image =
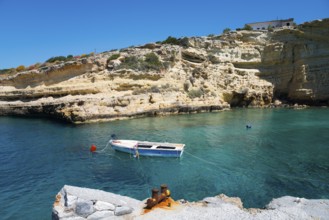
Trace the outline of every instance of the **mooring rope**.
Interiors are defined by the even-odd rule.
[[[147,193],[149,196],[150,198],[151,196],[150,192],[150,188],[151,188],[149,183],[147,179],[147,176],[146,176],[141,162],[139,157],[136,157],[137,161],[138,161],[139,165],[142,175],[141,175],[143,179],[142,179],[146,184],[146,189]]]
[[[140,158],[130,154],[130,158],[128,159],[123,159],[111,153],[109,154],[107,153],[105,154],[116,158],[122,161],[130,160],[133,159],[137,159],[142,175],[142,177],[145,183],[149,186],[151,186],[150,185],[147,180],[146,175],[145,175],[143,166],[140,161]],[[311,181],[309,182],[315,181],[323,183],[326,183],[326,181],[319,180],[317,179],[313,179],[301,177],[291,176],[283,174],[277,173],[274,174],[279,177],[283,177],[289,179],[293,179],[304,180]],[[195,155],[185,150],[184,153],[189,155],[190,156],[195,158],[202,162],[213,166],[217,168],[218,168],[219,165],[215,163],[202,158]],[[97,152],[102,153],[110,146],[111,138],[106,145],[102,150],[97,151]],[[255,173],[264,174],[269,174],[266,172],[264,172],[257,170],[252,171]],[[230,170],[230,172],[240,172],[237,170]],[[241,168],[243,169],[238,169],[241,171],[246,171],[248,170]],[[148,193],[149,195],[149,190]]]
[[[140,160],[140,157],[135,154],[128,153],[130,154],[129,159],[123,159],[117,156],[112,153],[106,153],[105,151],[110,145],[110,143],[112,139],[110,139],[106,145],[102,150],[96,151],[99,153],[103,153],[110,156],[114,157],[119,160],[123,161],[132,160],[132,159],[137,160],[139,165],[138,167],[139,171],[141,174],[141,178],[142,182],[146,183],[146,188],[147,194],[151,197],[150,191],[149,189],[150,185],[145,174],[143,166]]]
[[[112,153],[107,153],[107,151],[105,151],[110,145],[110,143],[112,139],[110,139],[104,148],[101,150],[95,151],[98,153],[102,153],[106,155],[111,156],[119,160],[124,161],[131,160],[131,158],[129,159],[123,159],[120,157],[114,154],[114,150],[112,151],[110,152]]]
[[[283,177],[288,179],[292,179],[305,180],[310,181],[308,182],[316,181],[327,184],[327,181],[320,180],[316,179],[313,179],[301,177],[291,176],[278,173],[275,173],[275,175],[279,177]],[[191,156],[203,162],[211,165],[216,167],[217,169],[219,166],[219,165],[215,163],[208,161],[193,154],[186,151],[183,152],[186,153]],[[268,174],[268,172],[264,172],[257,170],[253,170],[254,173],[264,174]],[[230,172],[240,172],[237,170],[230,170]],[[240,171],[247,171],[247,169],[245,169],[241,168]]]
[[[97,152],[102,152],[106,150],[109,145],[110,145],[111,139],[109,139],[108,144],[107,142],[106,146],[101,150]]]
[[[209,164],[213,165],[217,167],[217,164],[214,163],[201,158],[197,156],[192,154],[193,153],[190,153],[185,150],[184,153],[186,153],[193,157],[198,159],[199,160],[208,164]]]

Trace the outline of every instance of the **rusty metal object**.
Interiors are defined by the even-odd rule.
[[[170,192],[166,184],[162,184],[161,187],[161,193],[159,197],[159,203],[163,201],[166,201],[170,196]]]
[[[152,190],[152,197],[147,200],[146,204],[146,208],[149,209],[150,209],[157,204],[158,204],[159,198],[159,194],[158,196],[159,190],[155,188],[153,189]]]
[[[156,205],[162,202],[164,202],[170,198],[170,192],[166,184],[162,184],[161,187],[161,193],[159,196],[159,190],[155,188],[153,189],[152,190],[152,197],[147,200],[145,209],[150,209]],[[171,202],[170,202],[166,205],[169,207],[171,206]]]

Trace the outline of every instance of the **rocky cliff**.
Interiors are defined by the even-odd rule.
[[[76,123],[137,117],[222,110],[238,106],[267,107],[276,105],[282,101],[313,105],[329,105],[329,19],[301,24],[295,28],[283,28],[270,31],[234,31],[218,36],[181,38],[176,45],[161,43],[152,43],[141,46],[106,52],[65,62],[44,65],[39,68],[7,76],[0,76],[0,115],[24,115],[52,117]]]

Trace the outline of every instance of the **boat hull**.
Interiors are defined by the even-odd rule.
[[[148,149],[142,148],[137,148],[130,146],[124,146],[121,144],[116,144],[112,142],[111,141],[111,145],[114,150],[122,152],[131,154],[132,155],[146,156],[157,157],[181,157],[182,153],[183,153],[183,149],[154,149],[146,148]]]

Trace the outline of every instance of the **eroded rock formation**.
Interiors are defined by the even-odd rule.
[[[59,62],[53,65],[0,78],[0,115],[31,115],[52,117],[75,123],[159,115],[223,110],[231,107],[240,106],[266,107],[273,106],[282,101],[287,102],[314,105],[329,105],[329,19],[302,24],[294,29],[276,29],[272,31],[235,31],[218,36],[185,38],[181,45],[151,44],[103,53],[67,62]]]

